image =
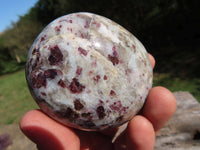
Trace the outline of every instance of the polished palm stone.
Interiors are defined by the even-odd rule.
[[[152,67],[147,53],[143,45],[132,34],[122,27],[114,22],[104,17],[90,13],[73,13],[59,18],[50,23],[39,35],[36,39],[31,48],[28,55],[26,69],[26,76],[28,85],[32,95],[42,111],[62,124],[79,129],[86,130],[101,130],[116,127],[130,120],[140,110],[144,103],[152,84]]]

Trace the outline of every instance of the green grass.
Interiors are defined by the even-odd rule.
[[[32,98],[27,87],[26,83],[24,70],[22,70],[12,74],[1,76],[0,77],[0,124],[5,124],[18,123],[23,114],[32,109],[37,108],[38,108],[36,104]]]
[[[190,92],[200,103],[200,79],[198,78],[194,78],[184,79],[176,77],[173,77],[169,74],[154,74],[154,85],[152,86],[163,86],[167,88],[171,91],[173,92],[178,91],[186,91]]]
[[[24,114],[28,111],[32,109],[38,108],[38,107],[31,96],[27,87],[26,83],[24,70],[22,70],[15,73],[2,76],[0,76],[0,124],[5,124],[18,123],[23,115]],[[184,79],[172,77],[168,74],[154,74],[154,86],[156,86],[160,85],[165,87],[169,89],[173,92],[178,91],[188,91],[194,95],[196,99],[200,100],[200,79]]]

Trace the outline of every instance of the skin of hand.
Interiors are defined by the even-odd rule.
[[[40,110],[32,110],[26,113],[22,118],[20,122],[20,127],[23,133],[31,140],[36,143],[39,150],[133,150],[153,150],[156,134],[165,124],[171,117],[174,113],[176,109],[176,101],[174,95],[167,89],[163,87],[155,87],[150,90],[143,108],[140,113],[130,120],[127,127],[123,133],[112,144],[112,139],[116,132],[117,132],[118,128],[107,131],[101,132],[88,132],[70,128],[63,125],[50,118],[46,115]],[[155,60],[152,55],[148,54],[153,68],[154,68],[155,64]]]

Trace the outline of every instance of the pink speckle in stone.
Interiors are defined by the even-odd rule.
[[[42,36],[40,42],[44,41],[46,39],[43,37]]]
[[[91,76],[93,73],[93,71],[89,71],[88,76]]]
[[[92,92],[90,89],[88,90],[87,91],[88,94]]]
[[[84,27],[85,28],[89,28],[89,21],[87,19]]]
[[[76,74],[79,75],[81,75],[82,71],[82,68],[79,66],[77,66]]]
[[[62,87],[63,88],[67,88],[67,87],[62,79],[60,79],[58,83],[58,85]]]
[[[128,106],[126,107],[122,107],[121,111],[120,112],[120,113],[124,112],[124,113],[128,111],[126,110],[130,108]]]
[[[121,64],[125,62],[123,60],[119,60],[120,65]]]
[[[121,101],[116,101],[118,102],[115,102],[109,106],[112,110],[120,112],[120,111],[122,107]]]
[[[110,96],[115,96],[116,95],[115,91],[111,90],[110,92]]]
[[[116,65],[120,62],[119,61],[118,57],[114,56],[111,56],[110,53],[108,56],[109,60],[114,64],[112,65]]]
[[[114,45],[112,48],[113,52],[113,54],[111,55],[109,54],[108,56],[109,60],[114,64],[112,65],[115,65],[119,63],[118,52],[117,54],[116,48]]]
[[[74,21],[70,20],[69,19],[69,23],[72,23]]]
[[[118,55],[117,51],[114,50],[113,52],[113,56],[116,57],[118,57]]]
[[[100,75],[95,75],[97,76],[93,77],[93,79],[95,82],[99,82],[100,78],[101,78]]]
[[[101,26],[101,24],[96,22],[93,22],[94,26],[95,24],[97,28],[100,28]]]
[[[99,103],[102,105],[104,105],[104,102],[101,100],[99,100]]]
[[[42,42],[46,39],[46,35],[45,35],[41,37],[40,42]]]
[[[107,80],[107,76],[105,74],[103,79],[106,80]]]
[[[94,62],[91,63],[92,67],[96,67],[97,65],[97,59],[95,59]]]
[[[116,47],[114,45],[112,48],[113,51],[116,51]]]
[[[60,26],[56,26],[55,29],[57,32],[60,32],[60,30],[62,27],[62,25],[58,25]]]
[[[59,47],[58,46],[58,45],[53,46],[55,47],[50,48],[51,53],[49,57],[48,56],[48,60],[50,64],[51,65],[59,65],[63,60],[63,55]]]
[[[71,32],[72,34],[73,30],[73,29],[68,27],[67,30]]]
[[[78,50],[80,53],[81,54],[85,56],[87,56],[87,54],[88,52],[84,49],[80,47],[79,46]]]
[[[73,93],[81,93],[85,88],[85,86],[80,83],[79,83],[78,79],[74,78],[73,78],[71,83],[69,87],[69,90]]]
[[[86,37],[88,36],[84,34],[80,31],[79,30],[80,37],[84,39],[88,38]]]

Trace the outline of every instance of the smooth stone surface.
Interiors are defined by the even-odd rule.
[[[31,48],[27,59],[26,72],[27,83],[34,98],[42,110],[47,114],[58,121],[68,126],[85,130],[101,130],[118,126],[130,120],[141,108],[152,85],[152,67],[147,52],[143,46],[132,34],[122,27],[114,22],[104,17],[89,13],[74,13],[58,18],[51,23],[42,31],[33,44]]]

